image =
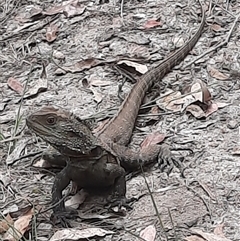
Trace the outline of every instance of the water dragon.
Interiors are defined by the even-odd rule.
[[[125,203],[126,186],[125,175],[126,171],[139,169],[140,164],[144,165],[155,161],[160,158],[171,161],[172,157],[168,155],[161,145],[151,145],[140,150],[135,150],[131,149],[127,146],[131,137],[140,106],[146,93],[155,83],[159,81],[176,65],[185,58],[197,42],[200,37],[204,27],[205,19],[205,13],[201,4],[202,14],[202,18],[198,29],[188,42],[163,61],[140,77],[127,96],[120,107],[118,112],[102,130],[96,135],[93,134],[90,127],[86,121],[82,120],[71,113],[61,108],[49,106],[44,107],[29,115],[26,120],[28,127],[40,137],[54,148],[49,151],[44,153],[44,158],[53,164],[64,166],[61,172],[56,175],[52,190],[52,202],[55,204],[53,209],[55,214],[66,213],[64,203],[62,200],[62,192],[68,185],[72,181],[76,183],[80,188],[91,189],[107,188],[111,190],[114,203],[121,204]]]

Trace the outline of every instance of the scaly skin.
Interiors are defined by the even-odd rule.
[[[52,151],[49,155],[45,153],[45,158],[55,165],[59,162],[54,156],[61,156],[61,165],[65,163],[61,155],[65,157],[67,164],[61,172],[56,176],[52,191],[52,198],[53,204],[57,204],[62,197],[62,192],[71,181],[76,182],[80,188],[91,189],[107,188],[112,190],[114,200],[119,204],[123,204],[125,200],[126,187],[125,176],[125,171],[131,171],[139,168],[140,162],[144,165],[156,160],[159,156],[168,162],[174,162],[167,149],[165,149],[158,145],[152,145],[145,148],[140,151],[135,151],[126,147],[131,136],[140,106],[147,90],[156,82],[161,80],[175,65],[184,59],[189,52],[195,45],[201,35],[204,25],[205,15],[202,8],[202,20],[198,30],[192,38],[182,47],[156,67],[141,76],[119,109],[118,113],[102,131],[96,136],[93,135],[87,123],[74,116],[73,114],[60,108],[48,107],[44,107],[29,116],[26,120],[28,127],[57,150],[55,155]],[[54,209],[54,213],[65,212],[64,202],[60,202]]]

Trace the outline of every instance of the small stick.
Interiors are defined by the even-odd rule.
[[[122,23],[123,21],[123,10],[124,0],[121,0],[121,14],[120,15],[122,19]]]

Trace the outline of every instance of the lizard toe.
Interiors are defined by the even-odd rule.
[[[136,198],[131,198],[129,199],[125,197],[120,197],[118,198],[112,199],[108,202],[107,206],[110,210],[111,209],[114,207],[118,207],[119,211],[122,207],[124,207],[128,210],[132,210],[132,208],[130,204],[132,202],[136,200]]]
[[[78,211],[74,209],[70,209],[62,211],[57,211],[52,214],[51,216],[51,220],[52,220],[54,224],[59,224],[63,227],[66,228],[70,228],[72,227],[69,220],[72,219],[78,218]]]

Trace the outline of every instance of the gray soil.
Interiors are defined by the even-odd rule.
[[[82,118],[94,118],[99,126],[106,119],[115,114],[122,100],[118,95],[125,97],[133,85],[132,81],[115,68],[119,60],[128,60],[152,67],[187,41],[198,28],[201,11],[198,2],[185,0],[171,1],[163,0],[123,1],[122,10],[120,2],[79,1],[78,15],[70,16],[70,9],[56,14],[46,11],[60,5],[62,1],[46,1],[32,0],[18,1],[2,0],[0,4],[0,111],[0,205],[1,213],[5,214],[10,212],[16,220],[23,214],[23,208],[32,205],[40,212],[32,222],[26,237],[30,240],[48,240],[60,227],[55,225],[50,221],[51,209],[51,189],[56,171],[33,167],[33,165],[47,147],[46,143],[32,134],[25,125],[25,118],[33,111],[45,105],[61,106]],[[135,148],[143,141],[147,134],[158,130],[168,136],[164,143],[169,144],[177,157],[184,157],[183,164],[185,169],[183,178],[178,168],[174,168],[169,176],[164,172],[160,171],[157,164],[127,181],[127,197],[141,197],[132,204],[132,210],[127,210],[124,216],[113,215],[104,208],[96,208],[93,197],[89,197],[79,208],[84,219],[72,220],[72,226],[80,228],[101,227],[115,232],[100,239],[105,240],[139,240],[140,231],[152,224],[157,230],[156,240],[182,240],[188,236],[195,235],[197,229],[212,236],[201,240],[240,240],[240,176],[239,145],[240,141],[238,117],[240,113],[239,82],[239,34],[240,30],[239,23],[230,31],[240,12],[239,1],[219,1],[217,6],[210,1],[204,1],[207,18],[203,34],[196,46],[182,63],[164,78],[162,82],[151,90],[144,102],[148,103],[157,93],[161,96],[170,89],[174,91],[182,90],[197,80],[205,82],[214,103],[225,103],[225,108],[220,108],[205,118],[197,118],[184,110],[176,112],[158,108],[154,119],[150,114],[157,105],[154,101],[138,118],[131,145]],[[24,95],[17,93],[8,78],[12,78],[26,88]],[[161,26],[148,29],[143,25],[151,18],[161,22]],[[57,27],[56,39],[47,42],[46,35],[52,37],[50,29]],[[213,237],[214,229],[223,223],[223,233]],[[82,61],[89,58],[102,62],[97,66]],[[119,88],[123,80],[127,80],[120,93]],[[211,68],[217,69],[217,73],[213,74]],[[150,195],[146,182],[148,183],[152,196]],[[229,78],[221,78],[221,73]],[[226,41],[230,33],[230,40]],[[221,42],[223,46],[217,47]],[[196,60],[202,54],[201,58]]]

